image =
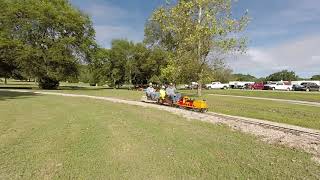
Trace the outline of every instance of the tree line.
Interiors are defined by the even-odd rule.
[[[265,77],[262,77],[258,78],[249,74],[231,74],[228,76],[227,74],[227,77],[230,77],[228,81],[239,81],[258,82],[277,81],[289,81],[308,80],[320,80],[320,75],[314,75],[310,78],[302,78],[297,75],[296,74],[294,71],[285,70],[281,70],[283,71],[276,72],[269,75]]]
[[[157,48],[148,48],[142,43],[134,43],[127,40],[113,40],[112,45],[110,49],[98,48],[95,50],[94,57],[90,64],[82,65],[83,72],[80,75],[80,81],[84,82],[88,82],[91,84],[100,84],[102,85],[107,84],[112,87],[119,87],[125,84],[139,85],[146,84],[149,82],[159,83],[166,81],[166,77],[162,76],[161,71],[163,68],[167,66],[167,53],[161,49]]]
[[[160,84],[169,82],[180,83],[187,83],[194,81],[200,84],[212,81],[226,81],[234,79],[256,79],[251,75],[233,75],[232,70],[225,65],[224,60],[228,55],[242,53],[246,51],[247,38],[239,35],[246,27],[250,20],[246,11],[242,16],[232,17],[232,0],[217,1],[207,0],[188,0],[168,1],[153,12],[145,25],[145,37],[143,42],[137,43],[122,39],[113,40],[110,49],[102,48],[96,43],[94,30],[91,18],[86,14],[71,5],[68,0],[0,0],[0,77],[22,79],[35,79],[38,83],[40,88],[51,89],[57,88],[60,81],[80,81],[92,84],[107,84],[113,87],[119,87],[125,84],[139,85],[151,82]],[[266,79],[277,79],[280,75],[282,80],[298,78],[289,71],[268,77]]]
[[[0,7],[0,76],[7,78],[12,77],[24,79],[36,79],[39,84],[40,88],[52,89],[58,87],[60,81],[83,79],[91,83],[107,83],[112,86],[118,87],[125,83],[136,84],[144,84],[148,82],[162,83],[166,81],[178,83],[190,81],[204,82],[214,76],[219,76],[224,69],[223,56],[231,52],[243,52],[246,44],[245,38],[229,35],[241,32],[245,28],[248,21],[246,14],[238,18],[231,17],[232,1],[228,0],[219,1],[203,0],[190,0],[168,1],[154,11],[145,26],[145,40],[141,43],[135,43],[124,40],[113,40],[111,49],[105,49],[98,46],[95,40],[95,32],[90,17],[78,9],[72,6],[68,0],[1,0]]]

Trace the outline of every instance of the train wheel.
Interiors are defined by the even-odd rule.
[[[206,108],[202,109],[200,109],[200,112],[203,113],[207,112],[209,110]]]

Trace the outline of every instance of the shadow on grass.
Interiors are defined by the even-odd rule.
[[[101,90],[106,89],[110,89],[112,88],[102,87],[89,87],[73,86],[61,86],[57,89],[55,90]]]
[[[102,90],[135,90],[137,89],[121,88],[103,87],[89,87],[73,86],[61,86],[57,89],[55,90],[89,90],[87,91],[95,90],[93,91]]]
[[[34,89],[34,87],[27,86],[23,86],[19,85],[20,86],[0,86],[0,89]]]
[[[19,99],[30,98],[32,96],[39,96],[39,94],[37,94],[29,92],[18,92],[4,91],[0,91],[0,101],[3,101],[11,99]]]

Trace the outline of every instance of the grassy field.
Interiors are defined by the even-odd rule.
[[[204,94],[217,94],[226,95],[245,96],[254,97],[273,98],[277,99],[296,100],[305,101],[316,102],[320,102],[320,92],[298,92],[290,91],[292,92],[282,91],[262,91],[255,90],[257,91],[247,90],[242,90],[230,89],[228,90],[204,90]],[[184,91],[187,92],[195,92],[193,91]]]
[[[226,114],[260,119],[289,124],[316,129],[320,129],[320,108],[302,105],[291,104],[284,102],[279,102],[264,100],[247,99],[232,97],[221,97],[208,95],[212,93],[228,93],[232,95],[255,96],[260,93],[259,97],[263,97],[263,94],[277,96],[272,98],[287,98],[291,94],[303,97],[304,99],[311,98],[316,98],[320,93],[303,93],[263,91],[228,90],[209,90],[204,92],[203,99],[206,99],[209,105],[209,110],[213,112],[222,113]],[[53,91],[54,92],[77,94],[84,94],[98,96],[116,97],[117,98],[132,100],[140,100],[143,92],[139,91],[125,90],[120,90],[90,87],[83,85],[78,87],[77,84],[69,84],[63,83],[61,89]],[[182,93],[195,97],[196,91],[183,90]],[[239,93],[237,94],[231,94],[233,93]]]
[[[226,114],[260,119],[289,124],[310,128],[316,129],[320,129],[320,108],[318,107],[291,104],[283,102],[279,102],[264,100],[245,99],[233,97],[225,97],[211,96],[206,93],[202,98],[207,100],[209,107],[209,111]],[[125,90],[103,89],[93,89],[91,90],[59,90],[54,92],[68,93],[75,94],[84,94],[98,96],[116,97],[117,98],[133,100],[140,100],[144,92],[136,91]],[[182,93],[192,96],[195,96],[195,92],[187,91],[182,91]]]
[[[263,143],[251,136],[233,131],[226,127],[202,122],[186,120],[177,116],[153,109],[141,109],[141,107],[110,103],[102,101],[78,98],[38,95],[27,93],[0,92],[0,179],[237,179],[320,179],[320,167],[311,161],[309,155],[298,151]]]
[[[215,112],[231,115],[241,116],[266,120],[277,122],[290,124],[304,127],[316,129],[320,129],[320,108],[318,107],[307,106],[301,105],[297,105],[279,102],[260,100],[246,99],[231,97],[224,97],[210,96],[208,95],[203,98],[207,100],[209,106],[209,110]]]

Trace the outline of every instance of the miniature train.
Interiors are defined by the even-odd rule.
[[[208,111],[208,106],[205,100],[199,100],[191,99],[190,97],[186,96],[182,96],[177,102],[173,102],[173,100],[169,98],[171,97],[165,96],[164,98],[152,99],[151,97],[147,97],[146,95],[144,96],[143,96],[141,100],[144,102],[153,103],[175,107],[177,107],[190,110],[201,112],[203,113]]]

